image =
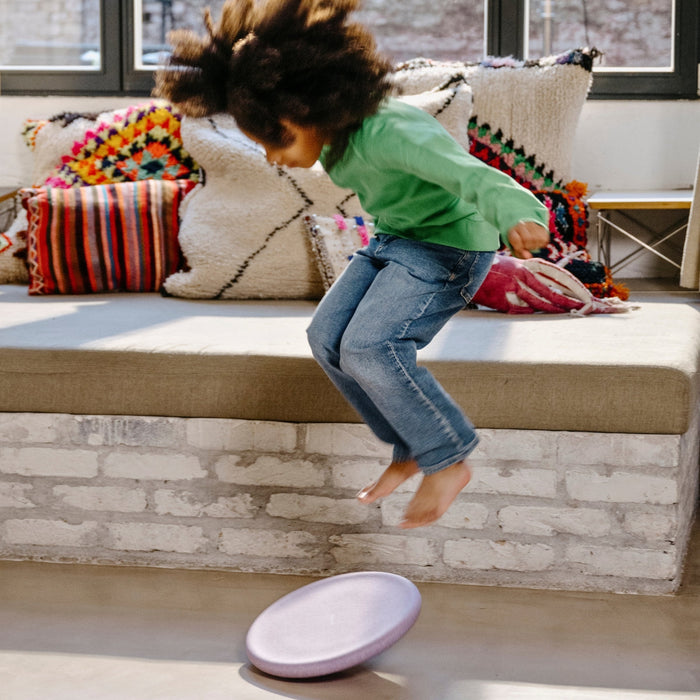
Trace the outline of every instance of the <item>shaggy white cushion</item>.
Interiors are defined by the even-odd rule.
[[[181,207],[180,243],[188,268],[166,278],[164,291],[174,296],[200,298],[319,298],[324,289],[304,226],[304,216],[316,211],[325,215],[366,216],[353,192],[336,187],[318,163],[311,169],[285,169],[267,164],[262,149],[242,135],[229,115],[221,114],[208,118],[182,120],[182,143],[204,170],[205,181],[188,195]],[[466,85],[456,85],[447,89],[404,98],[434,115],[463,147],[468,148],[467,128],[471,107],[471,91]]]
[[[423,58],[414,59],[398,66],[393,77],[395,84],[406,94],[417,93],[465,81],[473,89],[472,142],[480,129],[486,143],[498,140],[497,157],[509,160],[502,150],[517,151],[523,159],[530,159],[539,172],[537,176],[530,174],[522,179],[529,180],[546,174],[547,180],[562,184],[570,181],[575,129],[592,81],[592,63],[598,52],[594,49],[568,51],[558,55],[525,62],[504,58],[491,58],[479,64],[435,61]],[[545,183],[533,182],[538,189],[546,189]]]
[[[300,219],[311,206],[322,206],[324,211],[359,213],[359,205],[352,194],[335,187],[318,164],[306,171],[296,170],[289,171],[268,164],[261,148],[244,136],[229,115],[220,114],[210,118],[183,119],[182,132],[187,147],[202,166],[206,179],[183,200],[180,211],[179,242],[188,268],[177,272],[165,279],[164,288],[169,295],[194,298],[317,298],[322,292],[322,284],[314,263],[309,245],[302,235]]]

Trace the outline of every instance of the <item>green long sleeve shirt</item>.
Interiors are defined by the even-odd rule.
[[[377,113],[367,118],[358,130],[352,134],[341,159],[327,168],[328,146],[322,150],[320,160],[335,185],[355,191],[364,210],[373,217],[377,232],[474,251],[491,251],[500,248],[499,237],[506,244],[508,231],[520,221],[534,221],[548,229],[549,211],[527,190],[510,177],[472,156],[458,144],[436,119],[422,110],[389,97]]]

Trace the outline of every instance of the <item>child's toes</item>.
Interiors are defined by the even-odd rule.
[[[368,504],[391,493],[402,483],[414,475],[420,470],[415,462],[410,461],[408,462],[394,462],[388,467],[377,481],[365,487],[357,494],[357,498],[362,502]]]
[[[366,486],[358,492],[357,496],[358,500],[365,502],[372,502],[370,501],[377,497],[372,498],[374,489],[376,488],[378,482],[373,482]]]

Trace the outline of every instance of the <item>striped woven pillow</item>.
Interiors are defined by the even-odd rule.
[[[184,180],[142,180],[142,181],[64,189],[49,187],[22,190],[22,202],[28,213],[29,295],[62,294],[77,294],[114,291],[150,292],[160,290],[163,280],[178,269],[181,255],[177,238],[179,203],[195,183]]]

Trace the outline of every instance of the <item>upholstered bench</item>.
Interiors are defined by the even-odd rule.
[[[478,425],[483,439],[473,458],[475,478],[446,516],[434,526],[406,533],[394,527],[415,483],[375,507],[356,503],[354,493],[381,470],[391,452],[373,438],[312,360],[305,336],[314,301],[195,301],[148,294],[30,297],[23,286],[1,285],[0,294],[0,557],[324,574],[363,568],[394,570],[416,580],[644,592],[671,592],[677,588],[697,497],[700,308],[692,304],[645,303],[628,314],[579,318],[568,315],[517,317],[481,310],[460,312],[419,356]]]
[[[356,569],[387,569],[416,580],[659,593],[677,589],[697,497],[699,309],[686,305],[645,304],[634,313],[605,317],[536,316],[521,319],[484,311],[466,311],[453,319],[421,357],[473,419],[481,434],[471,484],[435,526],[407,532],[396,528],[416,480],[380,504],[364,507],[353,496],[386,465],[391,450],[377,442],[316,366],[306,345],[305,330],[333,266],[320,251],[336,234],[323,218],[350,232],[350,217],[364,215],[355,196],[334,186],[320,168],[288,171],[272,167],[225,115],[181,120],[169,105],[152,103],[91,115],[62,115],[28,120],[23,130],[35,189],[66,192],[62,211],[91,196],[85,186],[125,185],[145,175],[132,164],[148,157],[147,179],[198,181],[177,210],[179,249],[187,262],[162,282],[171,299],[152,294],[29,297],[25,286],[0,286],[0,557],[325,575]],[[479,65],[416,59],[397,66],[393,76],[405,99],[433,113],[466,149],[533,191],[552,211],[551,261],[573,260],[600,294],[613,292],[602,269],[587,258],[585,184],[572,180],[573,135],[591,83],[595,49],[576,49],[535,61],[492,58]],[[52,244],[56,211],[42,218],[36,194],[26,193],[25,206],[0,242],[0,283],[29,282],[25,258],[29,250],[32,291],[44,291],[41,259],[83,281],[99,256],[82,254],[86,241],[100,240],[96,215],[82,231],[67,227],[74,243]],[[170,227],[143,227],[144,244],[175,228],[174,207],[168,207]],[[118,211],[125,216],[142,199],[132,195]]]

